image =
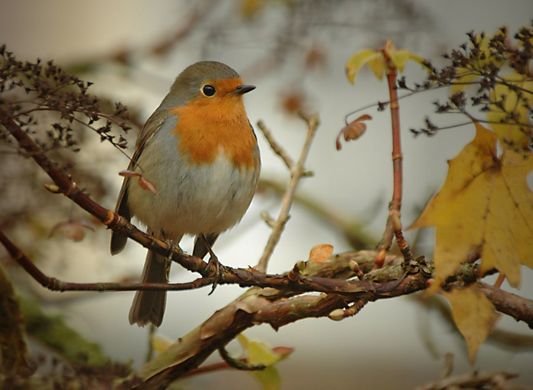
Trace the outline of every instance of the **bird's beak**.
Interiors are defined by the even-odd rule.
[[[255,89],[256,87],[253,85],[241,85],[237,87],[236,88],[234,91],[230,92],[230,94],[235,95],[242,95]]]

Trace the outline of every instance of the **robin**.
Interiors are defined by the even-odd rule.
[[[224,63],[203,61],[189,66],[178,76],[160,105],[150,117],[138,135],[134,153],[128,169],[140,173],[156,186],[156,194],[145,190],[129,177],[125,178],[117,201],[116,212],[129,221],[134,216],[147,227],[147,232],[160,239],[170,241],[177,245],[184,235],[196,236],[193,255],[203,259],[220,234],[239,222],[248,208],[257,187],[260,170],[260,155],[255,134],[246,114],[242,96],[256,87],[244,84],[238,73]],[[166,300],[166,291],[137,291],[129,315],[129,323],[143,326],[149,323],[159,326],[163,318]],[[170,267],[170,260],[148,250],[142,276],[142,282],[167,283]],[[127,240],[126,236],[113,232],[111,242],[111,253],[115,255],[123,250]]]

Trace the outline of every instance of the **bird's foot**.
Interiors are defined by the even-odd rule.
[[[169,239],[165,239],[165,243],[167,244],[168,248],[167,256],[167,260],[170,262],[172,261],[172,257],[173,253],[177,250],[179,254],[183,252],[179,245],[174,242],[173,240]]]
[[[221,266],[218,258],[213,251],[206,238],[202,234],[202,238],[206,245],[210,258],[207,265],[207,269],[209,270],[210,275],[213,279],[213,284],[211,292],[208,294],[210,295],[212,294],[222,279]]]

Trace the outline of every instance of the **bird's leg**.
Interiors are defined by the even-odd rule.
[[[208,266],[207,266],[209,270],[213,270],[213,275],[214,280],[212,289],[209,295],[213,293],[219,282],[221,277],[220,266],[219,260],[213,251],[207,239],[204,234],[200,236],[204,243],[210,255],[210,258],[208,262]]]
[[[169,239],[165,239],[165,241],[168,247],[167,260],[170,261],[172,260],[172,255],[175,249],[176,245],[173,241]]]
[[[172,260],[172,256],[176,248],[178,252],[181,253],[183,252],[178,243],[177,245],[173,240],[166,238],[166,236],[163,231],[161,233],[163,236],[164,240],[168,247],[167,256],[166,260],[167,259],[170,264]]]

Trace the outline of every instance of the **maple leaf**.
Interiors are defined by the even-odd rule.
[[[442,292],[442,294],[449,302],[451,306],[453,318],[456,325],[466,342],[468,348],[470,364],[474,364],[476,355],[479,348],[486,339],[500,315],[495,312],[494,306],[485,295],[474,285],[471,285],[460,289],[453,289],[449,292]]]
[[[498,135],[476,122],[476,137],[472,142],[465,146],[458,156],[449,162],[449,171],[445,184],[411,228],[436,226],[436,244],[434,253],[435,281],[429,291],[435,292],[448,276],[452,275],[462,262],[466,261],[472,252],[482,255],[481,273],[494,268],[506,276],[512,286],[518,287],[520,283],[520,269],[521,263],[533,268],[533,239],[533,194],[527,184],[527,176],[533,169],[533,154],[518,154],[510,149],[504,151],[500,158],[497,154]]]
[[[500,139],[517,146],[522,149],[527,148],[531,138],[531,132],[522,130],[529,122],[530,112],[533,102],[533,94],[520,92],[523,91],[533,91],[533,82],[529,77],[513,73],[505,77],[505,81],[508,85],[497,84],[491,92],[490,97],[492,102],[500,102],[501,108],[495,103],[490,104],[491,109],[487,114],[487,119],[490,123],[491,128],[500,136]]]

